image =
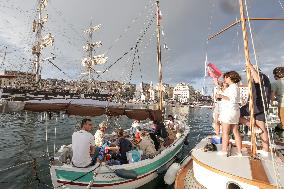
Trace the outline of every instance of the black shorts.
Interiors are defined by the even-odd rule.
[[[248,105],[245,105],[241,107],[240,110],[240,117],[249,116],[250,116],[249,107]],[[265,116],[264,112],[256,112],[258,113],[254,113],[254,116],[255,120],[261,121],[265,122]]]

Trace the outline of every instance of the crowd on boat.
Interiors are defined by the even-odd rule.
[[[104,162],[108,165],[118,165],[131,163],[154,157],[160,152],[181,136],[182,129],[179,126],[172,115],[168,115],[168,120],[165,122],[159,121],[155,121],[149,126],[144,125],[137,120],[134,120],[129,130],[127,129],[118,128],[115,134],[106,134],[109,124],[105,121],[100,123],[97,130],[93,136],[91,133],[93,126],[91,119],[84,118],[81,123],[81,129],[73,133],[72,138],[72,144],[70,147],[72,154],[70,158],[71,162],[74,167],[83,168],[94,165],[98,162],[100,163]],[[66,153],[61,155],[66,156]],[[66,159],[66,157],[62,159]]]
[[[255,129],[260,135],[262,143],[262,150],[256,151],[261,155],[267,157],[269,152],[269,141],[268,132],[266,128],[266,117],[269,106],[275,99],[278,103],[278,112],[281,123],[280,130],[284,130],[284,67],[276,67],[273,71],[275,81],[271,83],[269,79],[257,66],[250,63],[246,63],[247,69],[250,73],[252,83],[250,96],[252,96],[252,108],[250,108],[250,97],[244,104],[240,104],[240,92],[238,84],[241,80],[240,75],[235,71],[230,71],[223,74],[223,82],[216,78],[214,78],[214,82],[216,85],[217,91],[214,95],[215,102],[214,115],[213,113],[214,122],[213,126],[217,135],[222,135],[222,150],[218,152],[218,155],[227,155],[229,143],[229,135],[232,130],[238,151],[237,156],[242,156],[242,138],[239,131],[239,125],[244,125],[248,127],[250,126],[250,121],[249,119],[251,112],[255,120]]]

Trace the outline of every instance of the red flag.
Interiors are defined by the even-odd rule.
[[[214,64],[210,63],[207,65],[207,71],[209,76],[213,78],[219,78],[222,74],[222,73]]]

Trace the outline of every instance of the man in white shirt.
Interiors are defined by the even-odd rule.
[[[92,123],[90,119],[83,119],[81,123],[81,130],[73,133],[72,138],[72,148],[73,152],[72,163],[75,167],[87,167],[95,164],[96,161],[95,158],[92,158],[93,155],[95,150],[95,145],[94,136],[90,133],[93,128]]]

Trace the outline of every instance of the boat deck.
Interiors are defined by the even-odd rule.
[[[249,153],[249,149],[243,153],[243,156],[241,157],[236,156],[236,149],[234,146],[232,149],[232,154],[230,157],[217,155],[217,152],[204,152],[203,148],[207,143],[209,139],[203,139],[194,149],[192,152],[192,157],[195,165],[200,166],[213,172],[236,180],[250,184],[257,184],[261,183],[261,186],[267,187],[272,185],[277,186],[277,185],[284,186],[284,178],[280,176],[274,176],[278,173],[284,173],[284,164],[280,157],[276,156],[272,157],[270,152],[269,157],[261,157],[258,159],[254,159],[250,158]],[[221,145],[216,145],[218,150],[221,150]],[[275,163],[273,165],[273,158]]]
[[[205,189],[205,187],[204,187],[198,183],[194,177],[192,168],[193,166],[193,160],[190,160],[190,161],[184,168],[179,171],[177,176],[176,179],[175,185],[175,189]]]

